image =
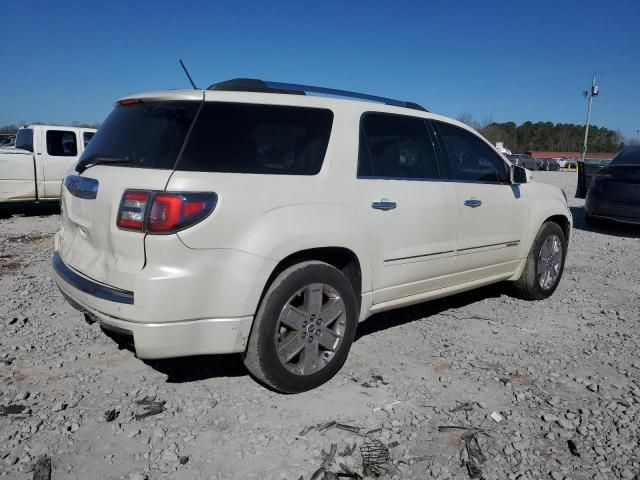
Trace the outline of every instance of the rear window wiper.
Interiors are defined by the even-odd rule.
[[[131,160],[126,158],[112,157],[99,154],[95,154],[88,157],[79,161],[75,168],[78,173],[81,173],[92,166],[103,164],[127,164],[131,163]]]

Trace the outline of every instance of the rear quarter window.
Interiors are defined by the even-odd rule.
[[[320,171],[326,151],[332,127],[333,114],[330,110],[299,107],[215,102],[207,102],[203,106],[177,166],[177,170],[189,171],[289,175],[315,175]]]

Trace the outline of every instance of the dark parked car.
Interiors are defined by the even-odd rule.
[[[632,145],[619,152],[607,166],[595,172],[587,192],[585,207],[587,221],[592,222],[602,219],[613,220],[628,223],[640,224],[640,145]]]
[[[560,166],[559,162],[552,158],[539,158],[535,160],[537,161],[538,169],[548,171],[560,171]]]
[[[521,166],[530,170],[538,170],[538,165],[535,159],[529,155],[525,154],[512,154],[506,156],[511,162],[512,164]]]

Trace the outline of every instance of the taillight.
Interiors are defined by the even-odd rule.
[[[217,200],[216,193],[179,193],[157,192],[126,191],[122,199],[118,216],[117,224],[120,228],[159,234],[173,233],[193,225],[207,217],[214,210]]]
[[[145,218],[146,208],[150,194],[149,192],[133,191],[125,191],[119,208],[117,224],[120,228],[131,230],[143,231]]]

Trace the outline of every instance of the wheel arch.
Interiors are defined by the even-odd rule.
[[[290,254],[278,262],[267,279],[260,296],[258,306],[260,305],[267,291],[277,276],[288,268],[296,264],[306,261],[314,260],[323,262],[333,266],[342,272],[347,278],[352,286],[357,299],[358,309],[361,305],[363,284],[363,274],[360,260],[354,251],[348,248],[339,246],[328,246],[326,247],[319,247],[300,250]]]
[[[566,241],[569,242],[571,230],[571,224],[569,220],[566,216],[559,214],[553,215],[545,219],[542,224],[549,222],[555,223],[559,225],[562,229],[565,236]]]

